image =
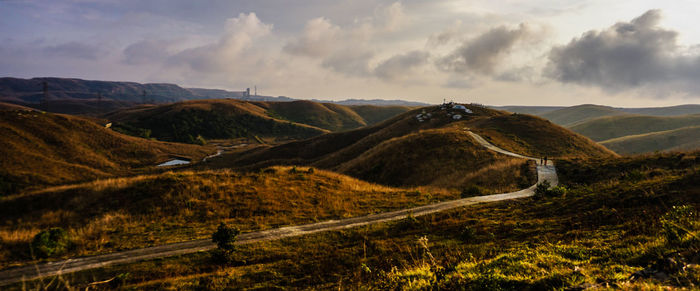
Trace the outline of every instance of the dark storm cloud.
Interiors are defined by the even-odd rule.
[[[396,55],[380,63],[374,70],[375,75],[384,80],[393,80],[399,78],[400,76],[413,68],[426,64],[428,60],[429,54],[423,51],[412,51],[405,54]]]
[[[629,22],[620,22],[602,31],[588,31],[579,38],[575,38],[567,45],[553,48],[549,54],[549,62],[545,70],[545,75],[561,82],[601,87],[607,90],[614,91],[647,86],[651,87],[671,84],[680,85],[674,90],[697,90],[694,80],[700,77],[699,55],[682,48],[677,43],[678,32],[658,27],[661,15],[659,10],[651,10]]]
[[[522,24],[514,29],[510,29],[504,26],[494,28],[473,39],[467,41],[449,55],[439,60],[437,64],[440,68],[446,71],[451,71],[459,73],[470,73],[474,72],[484,74],[492,74],[503,57],[507,56],[508,54],[515,45],[529,34],[527,26]]]

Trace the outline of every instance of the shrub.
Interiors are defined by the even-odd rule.
[[[214,258],[220,263],[228,263],[233,261],[233,256],[235,249],[235,241],[237,236],[240,232],[238,228],[228,226],[222,222],[218,227],[216,232],[212,236],[212,241],[216,243],[218,248],[213,254]]]
[[[552,187],[548,180],[547,182],[546,180],[536,186],[535,191],[535,198],[556,197],[560,197],[565,195],[568,191],[567,187],[562,186],[558,186]]]
[[[669,242],[679,242],[689,233],[693,230],[694,226],[693,224],[697,221],[697,214],[694,208],[689,205],[684,205],[682,206],[673,206],[672,209],[661,216],[660,221],[662,228],[662,233]]]
[[[44,258],[63,254],[70,246],[70,241],[67,232],[61,228],[52,228],[50,229],[41,231],[36,235],[34,237],[31,244],[31,251],[36,256]]]
[[[482,192],[481,188],[475,185],[470,185],[470,186],[464,189],[463,190],[461,193],[461,197],[464,198],[478,196],[482,195],[483,192]]]
[[[216,232],[212,236],[212,241],[216,243],[219,249],[228,251],[232,251],[235,247],[235,240],[237,236],[240,232],[237,228],[228,226],[222,222],[218,227]]]
[[[549,181],[546,180],[541,183],[537,184],[534,193],[535,191],[535,197],[539,198],[543,198],[547,196],[549,188],[551,187],[551,183],[550,185]]]

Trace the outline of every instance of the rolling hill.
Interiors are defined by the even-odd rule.
[[[648,153],[658,151],[677,151],[692,150],[700,148],[700,126],[690,126],[677,129],[664,131],[660,131],[636,135],[630,135],[606,140],[601,142],[602,145],[620,154],[637,154]]]
[[[134,135],[142,135],[147,132],[146,137],[154,137],[161,140],[196,143],[198,135],[208,139],[220,139],[257,136],[264,137],[289,138],[306,138],[322,134],[329,131],[314,126],[292,122],[272,117],[265,109],[253,103],[231,99],[213,99],[181,102],[154,106],[141,106],[114,112],[103,116],[109,120],[115,122],[115,128]]]
[[[540,116],[549,120],[555,123],[566,127],[570,127],[576,124],[592,119],[605,116],[613,116],[626,114],[626,113],[611,107],[588,104],[569,107],[544,113],[539,115]]]
[[[196,137],[200,135],[207,139],[219,139],[256,136],[283,139],[301,139],[319,135],[331,131],[339,131],[358,128],[385,119],[410,108],[399,106],[380,107],[376,106],[346,106],[329,103],[318,103],[310,101],[275,102],[251,102],[232,99],[214,99],[190,101],[161,105],[140,106],[113,112],[104,116],[106,118],[117,123],[117,128],[133,135],[143,136],[145,132],[150,132],[149,136],[163,140],[187,142],[196,142]],[[355,112],[356,107],[360,113]]]
[[[633,115],[627,115],[603,117],[594,119],[574,125],[570,129],[588,137],[596,141],[602,141],[627,136],[677,129],[690,126],[696,126],[700,125],[700,113],[693,115],[671,116],[665,117]]]
[[[367,125],[364,119],[350,108],[345,106],[328,103],[320,103],[309,101],[293,101],[291,102],[252,102],[256,105],[265,109],[268,115],[281,119],[309,125],[333,131],[337,131],[357,128]]]
[[[13,193],[30,186],[37,187],[83,181],[98,178],[129,174],[153,166],[174,156],[195,160],[200,159],[212,150],[198,146],[158,142],[124,135],[113,131],[89,119],[67,115],[46,113],[15,108],[11,105],[2,105],[0,112],[0,149],[0,187],[2,194]]]
[[[228,157],[219,161],[218,167],[232,166],[246,168],[258,168],[277,164],[296,165],[307,165],[331,170],[388,185],[431,185],[460,188],[476,181],[472,180],[445,178],[456,176],[478,178],[471,176],[486,164],[501,164],[512,171],[519,166],[502,157],[486,152],[472,141],[464,129],[470,128],[498,146],[517,152],[533,156],[565,157],[609,157],[615,154],[588,139],[538,117],[507,113],[478,106],[466,105],[474,114],[466,114],[459,110],[444,110],[437,106],[428,107],[407,112],[376,125],[349,131],[327,134],[305,140],[288,143],[273,147],[255,149],[234,157]],[[454,120],[447,112],[464,113],[464,119]],[[432,116],[423,122],[417,120],[418,114]]]

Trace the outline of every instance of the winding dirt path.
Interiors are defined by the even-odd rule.
[[[95,256],[72,258],[66,260],[14,268],[0,271],[0,286],[6,285],[23,281],[64,274],[123,263],[127,263],[150,259],[186,254],[210,250],[217,246],[209,239],[201,239],[146,248],[130,250]],[[410,215],[419,216],[475,204],[522,198],[533,196],[537,184],[525,189],[514,192],[466,198],[400,210],[344,219],[327,221],[240,234],[237,238],[236,244],[245,244],[310,234],[323,231],[336,230],[402,219]],[[537,165],[538,183],[547,180],[553,186],[558,185],[558,179],[554,165]],[[538,161],[538,159],[524,156],[509,152],[494,146],[477,134],[467,131],[478,143],[491,150],[511,156]]]

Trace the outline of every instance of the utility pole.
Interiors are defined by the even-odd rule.
[[[255,84],[254,89],[254,93],[257,98],[257,87]]]
[[[142,93],[142,103],[145,104],[146,102],[146,94],[147,94],[146,90],[143,90]]]

